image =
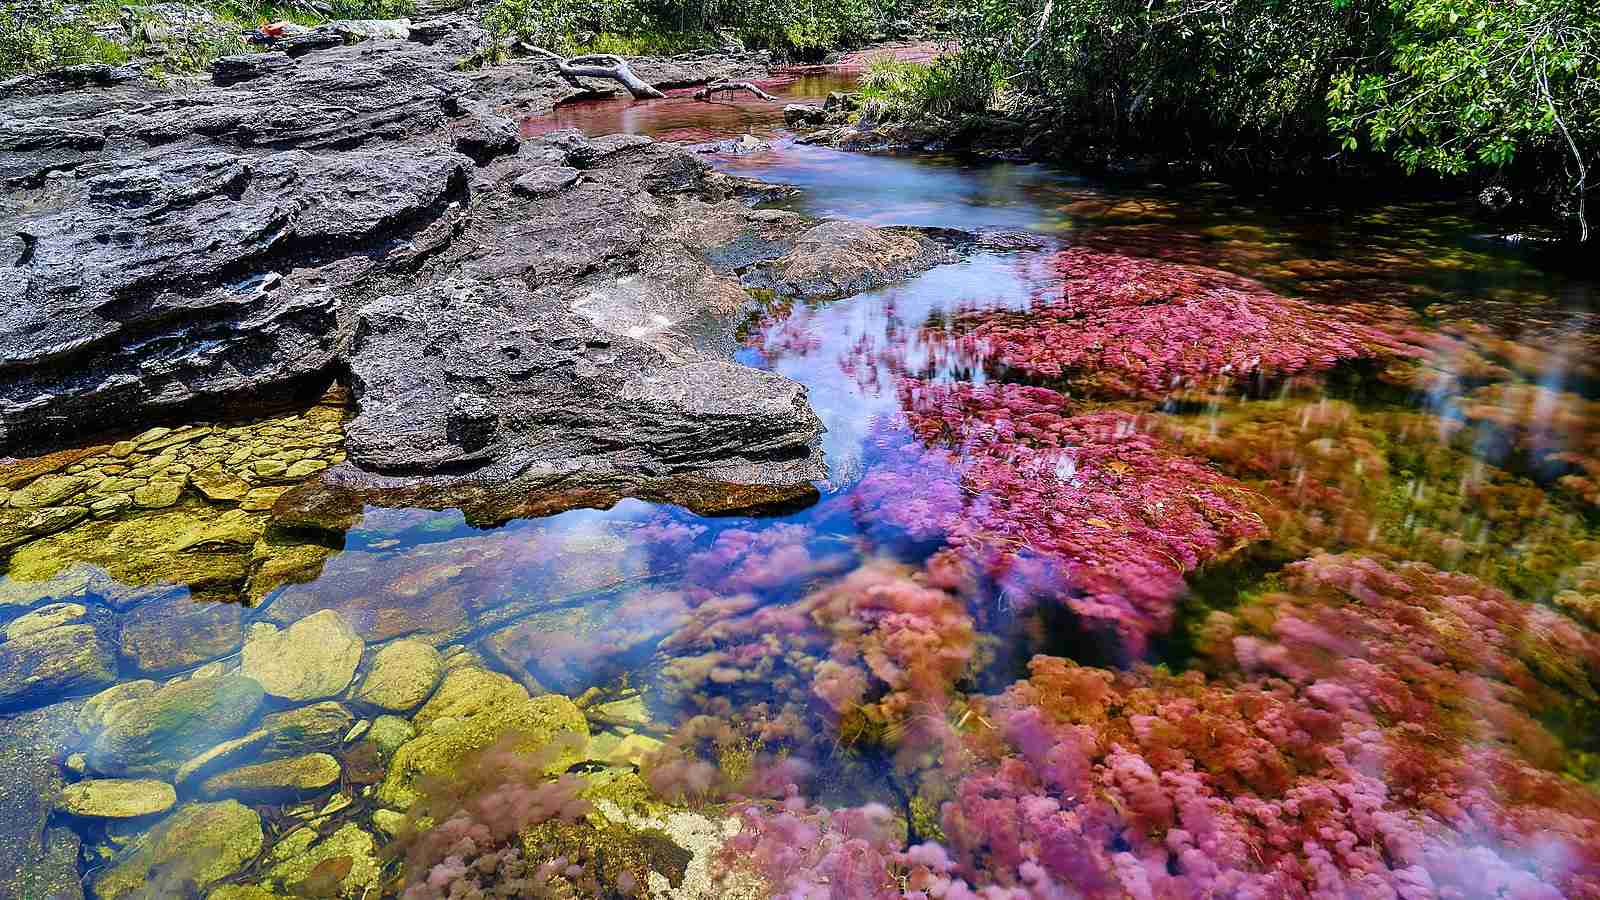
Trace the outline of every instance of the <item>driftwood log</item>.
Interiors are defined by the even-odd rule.
[[[733,93],[739,91],[746,91],[762,100],[770,102],[780,102],[778,98],[765,92],[751,82],[743,81],[739,82],[718,82],[706,86],[693,95],[695,100],[702,101],[708,101],[717,93],[722,92]]]
[[[622,57],[611,54],[588,54],[570,58],[565,58],[548,50],[523,43],[521,47],[529,52],[541,55],[554,61],[560,74],[570,81],[583,77],[602,78],[618,82],[636,99],[652,99],[665,97],[663,93],[636,76]]]

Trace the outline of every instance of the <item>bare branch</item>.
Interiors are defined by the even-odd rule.
[[[714,94],[721,92],[733,93],[739,91],[746,91],[762,100],[770,102],[780,102],[779,98],[767,93],[752,83],[747,81],[739,82],[718,82],[707,85],[693,95],[694,99],[700,101],[709,101]]]
[[[583,77],[602,78],[619,82],[636,99],[652,99],[665,97],[663,93],[634,74],[624,59],[613,54],[589,54],[567,59],[547,50],[520,42],[521,47],[529,52],[541,55],[555,62],[559,73],[569,80]]]

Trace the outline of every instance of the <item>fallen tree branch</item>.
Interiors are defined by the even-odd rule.
[[[740,82],[719,82],[708,85],[697,92],[693,95],[694,99],[700,101],[709,101],[714,94],[721,92],[733,93],[741,90],[749,92],[758,98],[770,102],[780,102],[779,98],[767,93],[752,83],[747,81]]]
[[[665,97],[663,93],[634,74],[622,57],[611,54],[588,54],[568,59],[545,49],[521,43],[523,49],[555,61],[559,73],[570,80],[583,77],[602,78],[619,82],[636,99],[652,99]]]

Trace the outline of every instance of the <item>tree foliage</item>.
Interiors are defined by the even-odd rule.
[[[1582,230],[1587,230],[1582,201],[1600,144],[1600,6],[1584,0],[1395,0],[1390,9],[1399,23],[1383,55],[1343,69],[1330,86],[1331,126],[1347,151],[1360,147],[1364,138],[1373,148],[1390,153],[1410,171],[1425,169],[1451,175],[1504,170],[1522,161],[1544,170],[1571,199]]]

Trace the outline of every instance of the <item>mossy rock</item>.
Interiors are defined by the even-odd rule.
[[[243,673],[257,680],[269,695],[293,701],[306,701],[338,695],[351,683],[365,647],[364,642],[338,612],[324,610],[301,619],[280,632],[255,636],[245,643],[241,656]]]
[[[559,774],[581,759],[589,737],[588,723],[582,711],[566,697],[553,694],[498,703],[478,710],[474,715],[460,718],[446,717],[433,720],[417,737],[401,746],[391,758],[385,778],[376,795],[381,806],[405,811],[420,797],[416,786],[423,777],[449,775],[470,754],[488,747],[505,735],[517,735],[516,750],[535,753],[561,739],[572,742],[558,753],[545,770],[552,774]]]
[[[238,872],[261,852],[264,837],[258,814],[243,805],[232,801],[185,804],[134,842],[116,863],[92,878],[93,893],[101,900],[165,900],[181,883],[192,882],[201,889]]]
[[[285,800],[328,789],[339,782],[341,771],[339,761],[327,753],[314,753],[301,756],[265,761],[222,772],[205,780],[200,789],[203,795],[209,797],[234,797],[248,802],[265,803]]]
[[[289,854],[268,870],[267,881],[297,896],[333,896],[355,898],[378,894],[380,871],[376,856],[377,845],[373,835],[353,823],[347,823],[327,837]]]
[[[442,655],[430,644],[416,639],[402,639],[385,646],[374,655],[366,675],[356,691],[355,700],[390,711],[405,711],[416,707],[430,696],[438,682],[443,668]]]
[[[236,586],[242,583],[247,575],[251,549],[264,530],[266,517],[237,510],[221,511],[199,502],[124,518],[84,522],[72,529],[31,542],[15,551],[8,566],[11,578],[20,581],[45,581],[75,563],[85,562],[100,566],[117,581],[127,585],[180,584],[195,588]]]
[[[68,814],[90,818],[125,819],[157,814],[172,808],[176,802],[176,794],[173,786],[165,782],[151,779],[91,779],[67,785],[57,803],[57,809]]]
[[[96,735],[87,752],[91,769],[104,774],[172,776],[182,763],[235,734],[254,718],[265,697],[260,684],[242,675],[227,675],[214,678],[178,682],[164,687],[145,698],[116,705],[116,713]]]

